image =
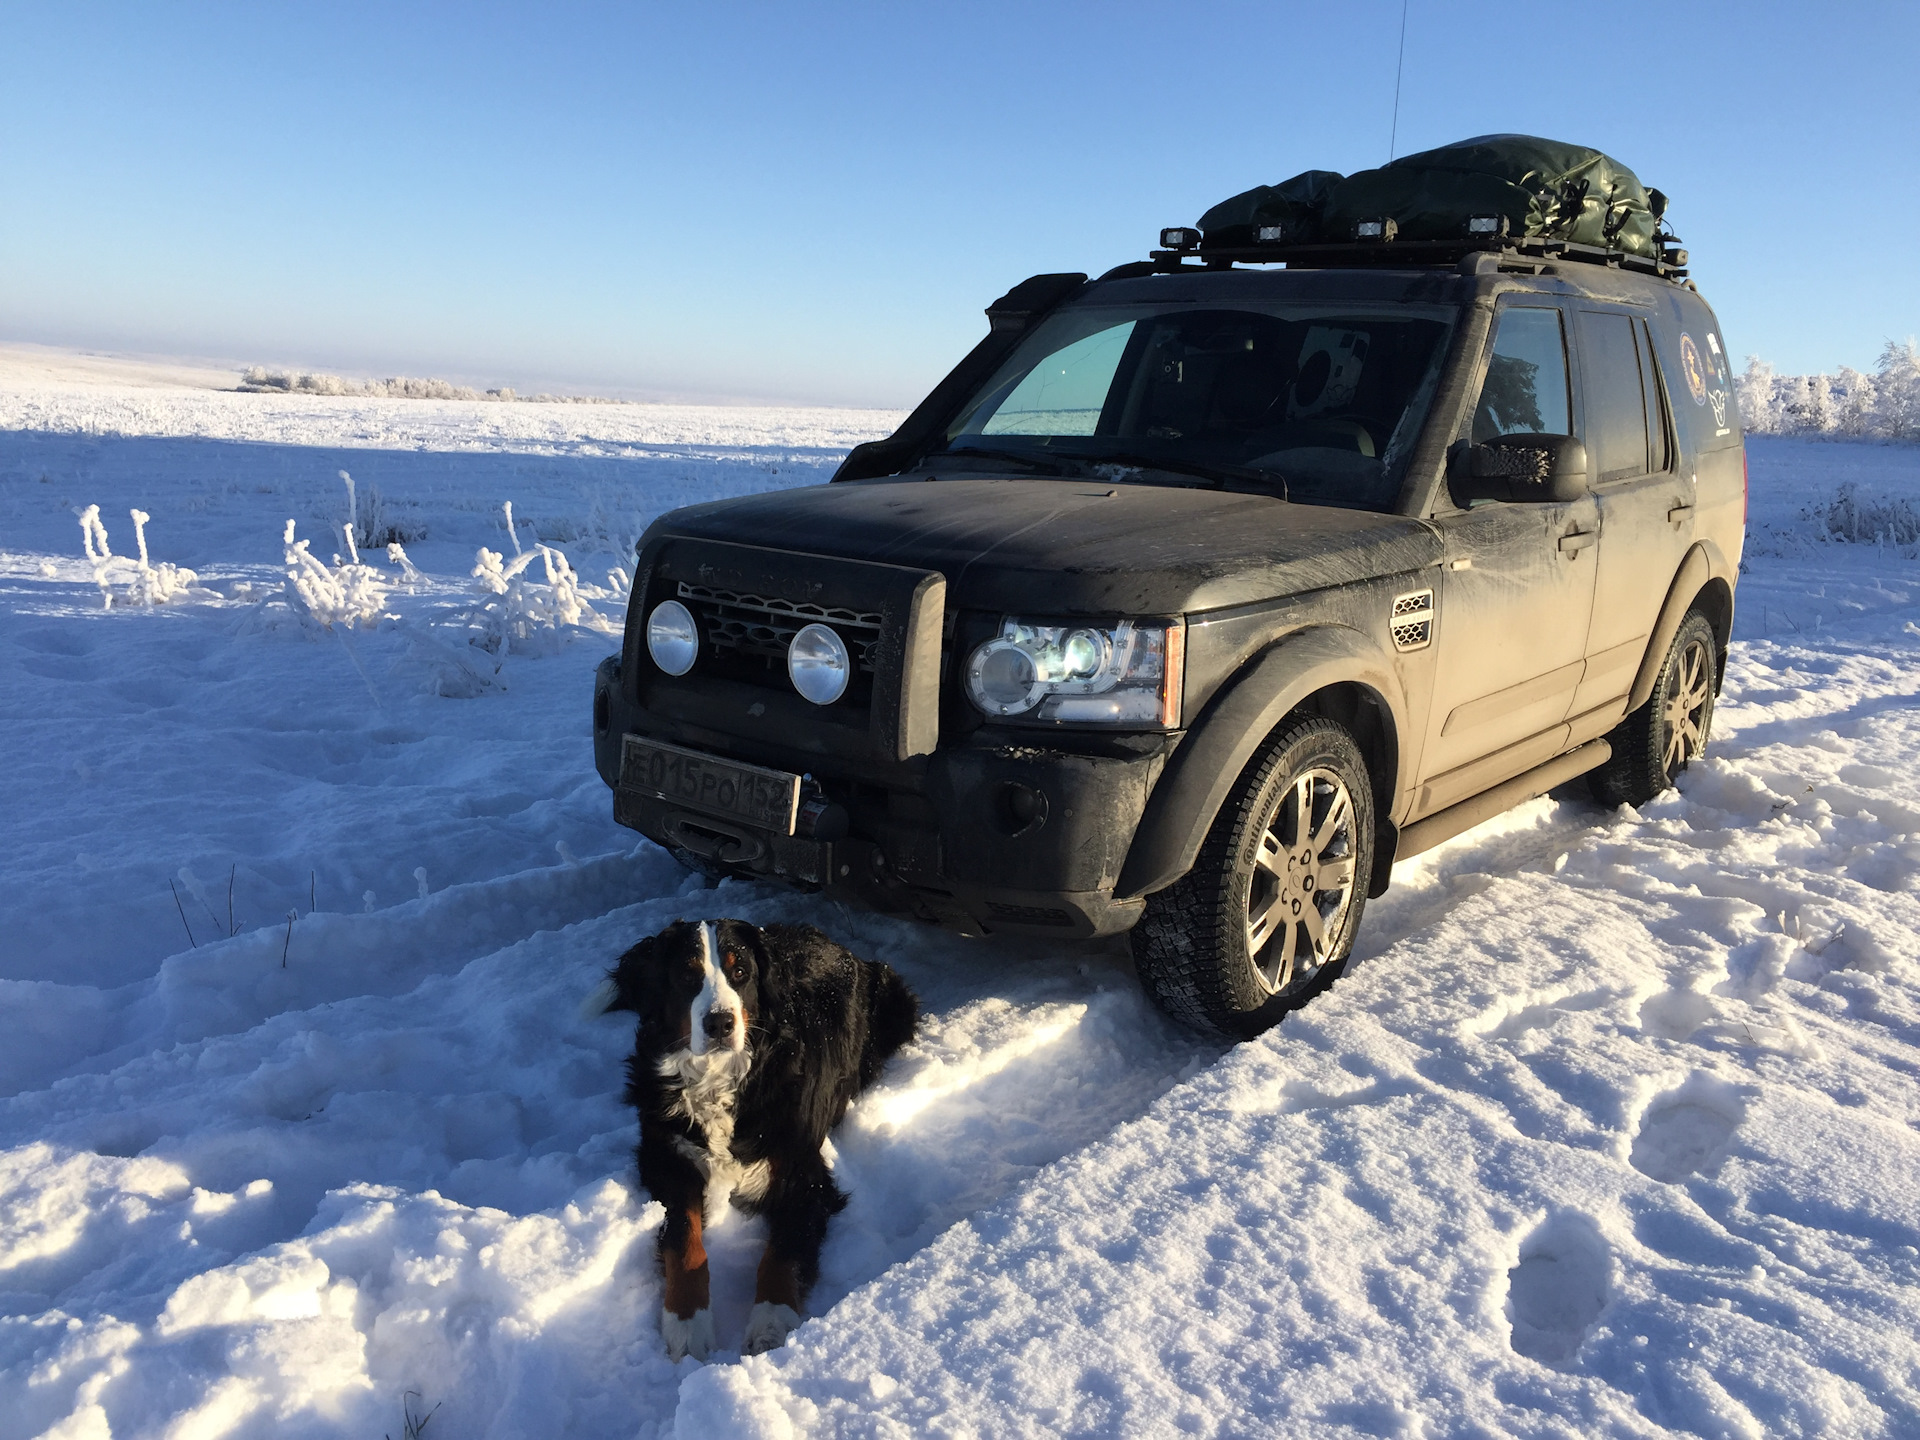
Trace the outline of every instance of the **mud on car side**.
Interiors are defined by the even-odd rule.
[[[1392,864],[1578,775],[1609,805],[1650,799],[1706,745],[1728,644],[1744,529],[1745,462],[1720,332],[1668,235],[1636,250],[1569,240],[1470,214],[1455,235],[1406,240],[1383,222],[1376,233],[1289,240],[1284,226],[1166,232],[1152,257],[1099,276],[1037,275],[989,306],[990,333],[889,439],[856,448],[830,484],[689,507],[662,517],[641,539],[624,647],[600,667],[594,703],[595,758],[621,820],[706,870],[779,879],[967,932],[1092,937],[1129,931],[1142,982],[1172,1014],[1237,1035],[1260,1030],[1339,973],[1368,899],[1385,890]]]

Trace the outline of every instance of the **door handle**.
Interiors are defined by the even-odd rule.
[[[1563,555],[1574,558],[1581,551],[1596,543],[1598,538],[1598,531],[1573,531],[1561,537],[1557,546]]]
[[[1676,501],[1669,509],[1667,517],[1671,524],[1678,526],[1686,521],[1691,515],[1694,509],[1692,502]]]

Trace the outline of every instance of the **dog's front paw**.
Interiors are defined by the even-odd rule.
[[[794,1309],[786,1305],[763,1301],[755,1304],[750,1315],[742,1348],[743,1355],[761,1354],[780,1347],[801,1322],[801,1317]]]
[[[704,1362],[714,1345],[713,1321],[710,1309],[703,1308],[684,1318],[663,1307],[661,1319],[661,1330],[666,1346],[669,1359],[676,1362],[688,1356]]]

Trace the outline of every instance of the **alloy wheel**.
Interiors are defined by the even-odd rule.
[[[1355,892],[1355,808],[1344,780],[1327,768],[1315,768],[1298,775],[1280,796],[1274,812],[1260,834],[1248,888],[1245,923],[1247,953],[1265,988],[1276,995],[1309,979],[1330,959]]]

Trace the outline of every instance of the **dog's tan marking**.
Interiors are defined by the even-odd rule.
[[[770,1245],[763,1253],[757,1272],[754,1302],[786,1306],[798,1313],[801,1306],[801,1295],[797,1266],[791,1261],[778,1258]]]
[[[691,1208],[686,1212],[691,1226],[684,1249],[677,1253],[670,1249],[663,1250],[662,1255],[665,1282],[662,1308],[684,1320],[690,1320],[700,1311],[707,1309],[710,1301],[710,1272],[702,1235],[702,1214],[698,1208]]]

